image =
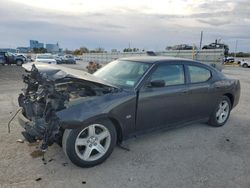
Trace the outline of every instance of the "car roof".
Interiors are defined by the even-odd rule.
[[[168,62],[179,61],[186,62],[201,63],[193,60],[182,58],[171,57],[163,56],[134,56],[136,57],[131,57],[121,58],[118,60],[131,61],[142,62],[149,63],[153,64],[159,62]]]

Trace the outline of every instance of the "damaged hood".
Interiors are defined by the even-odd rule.
[[[65,67],[58,65],[47,64],[41,63],[25,63],[27,64],[23,64],[22,66],[26,71],[31,72],[34,64],[36,69],[38,69],[39,73],[41,73],[43,77],[49,80],[54,81],[59,79],[68,78],[74,78],[100,84],[115,88],[119,88],[93,75],[81,70],[73,69]]]

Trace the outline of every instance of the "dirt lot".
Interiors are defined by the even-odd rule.
[[[32,158],[31,153],[36,150],[37,146],[26,143],[16,143],[17,139],[22,138],[21,133],[22,129],[18,124],[16,119],[13,121],[10,135],[7,130],[7,124],[9,120],[18,108],[16,99],[23,85],[21,81],[22,68],[14,66],[0,67],[0,182],[0,187],[90,187],[94,188],[113,187],[172,187],[208,187],[223,188],[250,187],[250,119],[249,115],[250,109],[250,69],[245,69],[237,67],[227,68],[222,71],[229,77],[240,79],[242,88],[240,103],[232,112],[231,116],[228,122],[224,127],[218,128],[214,128],[210,127],[205,124],[194,124],[186,127],[164,132],[159,132],[133,139],[126,142],[131,151],[128,152],[116,147],[110,158],[103,164],[93,168],[85,169],[79,168],[70,163],[65,157],[60,147],[54,144],[45,155],[46,163],[45,165],[41,157]]]

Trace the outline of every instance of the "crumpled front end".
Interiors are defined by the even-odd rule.
[[[23,80],[26,86],[22,91],[18,98],[19,106],[22,107],[22,111],[19,114],[19,122],[26,131],[21,132],[28,142],[35,142],[38,140],[42,140],[41,150],[45,150],[54,143],[61,143],[62,136],[63,130],[60,125],[60,120],[55,113],[70,107],[71,102],[78,98],[85,98],[95,96],[102,95],[113,92],[117,90],[117,88],[113,88],[105,85],[72,77],[60,77],[60,79],[56,79],[50,80],[46,75],[46,73],[40,73],[37,68],[33,66],[29,74],[23,76]]]

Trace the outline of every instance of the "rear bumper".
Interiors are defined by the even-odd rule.
[[[241,88],[239,80],[235,81],[238,82],[236,84],[234,98],[233,109],[239,102],[241,92]]]

